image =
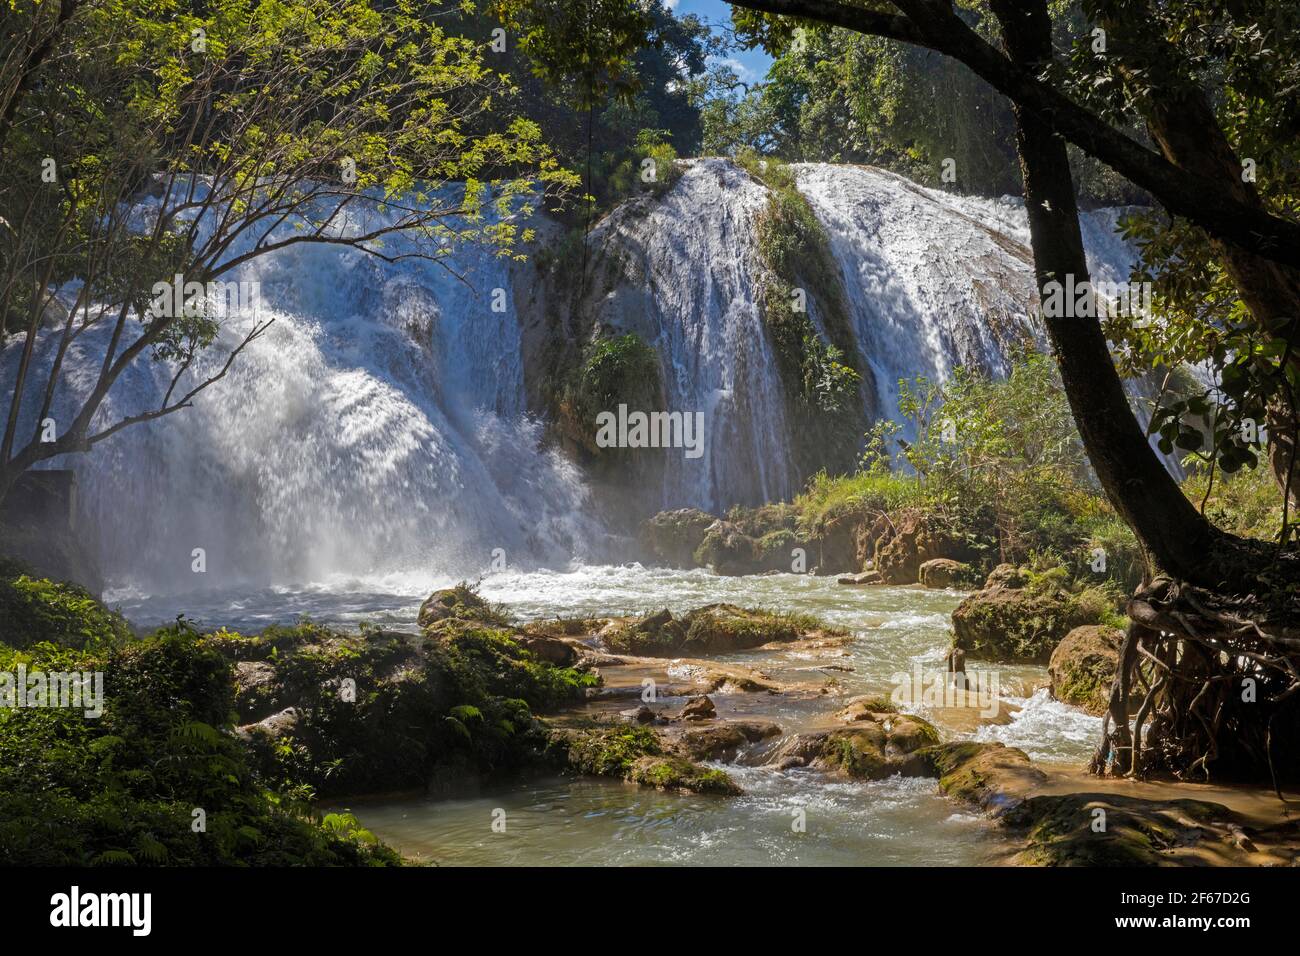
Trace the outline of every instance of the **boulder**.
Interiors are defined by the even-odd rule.
[[[678,715],[677,719],[685,721],[697,721],[713,719],[716,715],[716,709],[712,700],[706,694],[688,700]]]
[[[1017,748],[1010,748],[1000,742],[990,743],[963,741],[930,747],[921,752],[930,765],[932,774],[939,776],[939,789],[947,796],[973,805],[994,816],[1001,816],[1020,806],[1029,792],[1046,780],[1046,774],[1032,765],[1027,755]]]
[[[666,609],[638,620],[612,622],[599,632],[599,638],[611,653],[666,657],[725,653],[772,643],[831,636],[842,636],[845,632],[808,617],[745,609],[729,604],[712,604],[696,609],[681,617],[676,617]]]
[[[473,588],[463,582],[453,587],[435,591],[422,603],[417,620],[420,627],[427,627],[446,619],[466,620],[494,624],[504,623],[503,616],[492,608]]]
[[[670,566],[685,568],[696,567],[695,553],[702,543],[709,528],[719,520],[713,516],[694,507],[661,512],[643,522],[638,529],[638,539],[649,556]]]
[[[948,558],[934,558],[921,564],[919,570],[919,580],[926,588],[937,589],[964,587],[975,583],[975,571],[970,565]]]
[[[708,567],[718,574],[732,576],[750,574],[763,570],[760,560],[760,548],[757,540],[744,533],[733,523],[718,519],[710,526],[694,553],[694,559],[697,566]]]
[[[521,633],[514,636],[518,644],[538,659],[559,667],[569,667],[576,663],[579,657],[577,649],[567,641],[544,635]]]
[[[990,590],[1001,587],[1022,588],[1028,583],[1029,579],[1025,570],[1009,563],[1003,563],[995,567],[986,580],[983,589]]]
[[[1056,646],[1072,628],[1096,622],[1094,612],[1080,605],[1065,591],[1058,589],[1035,589],[998,586],[974,593],[963,600],[953,612],[954,646],[975,658],[988,661],[1046,664]]]
[[[796,735],[785,741],[768,756],[767,763],[782,769],[795,766],[808,766],[814,769],[843,773],[856,779],[878,780],[897,774],[908,776],[924,776],[932,773],[932,766],[923,755],[925,749],[938,744],[938,734],[934,727],[920,717],[883,713],[876,715],[866,714],[845,728]]]
[[[920,568],[925,562],[939,558],[963,559],[968,557],[966,545],[950,535],[939,519],[918,509],[900,509],[892,515],[879,517],[867,533],[875,569],[879,571],[886,582],[892,584],[916,584],[920,579]]]
[[[743,721],[731,721],[704,728],[688,730],[679,739],[676,746],[683,755],[694,761],[717,760],[733,760],[738,752],[745,746],[782,734],[779,725],[767,721],[747,720]]]
[[[1103,625],[1089,625],[1073,628],[1053,651],[1048,665],[1051,695],[1058,700],[1081,707],[1092,715],[1099,716],[1105,713],[1109,705],[1111,685],[1118,668],[1119,652],[1124,636],[1120,629]]]

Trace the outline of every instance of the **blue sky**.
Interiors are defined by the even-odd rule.
[[[665,4],[679,14],[692,13],[716,29],[729,26],[731,17],[731,6],[721,0],[665,0]],[[746,51],[740,50],[733,51],[726,59],[744,82],[751,83],[763,79],[772,59],[760,49]]]

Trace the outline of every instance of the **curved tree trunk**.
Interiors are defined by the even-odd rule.
[[[1130,407],[1097,317],[1044,317],[1071,409],[1090,460],[1110,501],[1132,528],[1151,559],[1163,570],[1186,579],[1217,585],[1224,572],[1210,560],[1220,535],[1189,501],[1151,448]],[[1066,146],[1038,117],[1017,104],[1013,107],[1038,288],[1073,277],[1075,287],[1090,281]],[[996,0],[992,6],[1001,23],[1008,52],[1018,62],[1041,65],[1051,56],[1051,23],[1044,2],[1025,4]]]

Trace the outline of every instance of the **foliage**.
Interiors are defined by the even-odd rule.
[[[400,863],[398,856],[357,831],[316,825],[301,804],[264,789],[249,768],[245,752],[228,729],[233,706],[229,664],[183,622],[127,645],[83,650],[43,642],[19,651],[0,645],[0,669],[12,671],[21,663],[30,671],[102,671],[106,706],[98,719],[63,706],[0,711],[0,858],[6,865],[334,865]]]
[[[888,168],[929,186],[942,186],[943,160],[953,159],[958,191],[993,196],[1020,192],[1011,105],[965,67],[939,53],[844,29],[820,27],[812,23],[768,18],[737,8],[734,14],[739,37],[746,46],[763,45],[776,57],[764,81],[747,88],[721,70],[711,78],[702,111],[705,151],[730,155],[747,148],[793,161],[871,164]],[[1108,204],[1133,201],[1139,194],[1098,162],[1075,151],[1070,160],[1084,201]],[[991,19],[979,4],[972,4],[963,14],[982,36],[995,40]],[[1063,20],[1058,27],[1058,41],[1069,43],[1068,26]]]
[[[585,349],[575,382],[567,389],[567,400],[574,410],[579,423],[594,431],[596,416],[603,411],[614,411],[619,404],[627,404],[630,409],[648,410],[656,406],[661,392],[659,358],[655,350],[633,332],[618,336],[597,338]]]
[[[130,628],[120,614],[106,609],[83,588],[69,582],[58,583],[30,576],[20,564],[0,558],[0,643],[20,650],[45,642],[80,648],[108,648],[123,643],[131,637]]]
[[[797,401],[822,412],[838,412],[853,404],[862,379],[850,356],[854,351],[840,272],[830,249],[828,236],[806,199],[799,193],[792,170],[786,164],[744,152],[736,160],[768,187],[768,205],[756,223],[758,253],[769,271],[761,290],[761,304],[766,325],[786,376],[793,381]],[[818,307],[830,342],[814,324],[811,310]]]
[[[0,449],[0,495],[17,474],[39,460],[84,450],[123,427],[174,412],[222,375],[223,364],[198,361],[227,325],[232,331],[229,360],[267,328],[198,303],[180,311],[154,308],[154,283],[180,273],[188,284],[214,282],[251,259],[303,242],[332,242],[375,257],[439,259],[458,242],[483,242],[505,256],[532,237],[524,221],[543,193],[563,194],[577,178],[559,167],[535,122],[498,111],[514,90],[474,40],[445,31],[437,0],[227,0],[199,5],[152,0],[89,0],[73,5],[14,0],[3,22],[4,75],[0,151],[0,304],[4,346],[49,352],[50,362],[20,363],[12,388],[26,402],[25,415],[10,417]],[[25,437],[44,418],[59,381],[75,327],[77,338],[104,351],[101,375],[54,443]],[[125,368],[148,357],[163,364],[172,384],[160,406],[109,423],[96,414]],[[338,231],[338,223],[366,211],[364,228]],[[50,383],[26,381],[49,368]],[[63,334],[40,335],[48,320]],[[72,301],[58,300],[58,288],[71,289]],[[107,331],[100,338],[83,334],[92,326]],[[72,11],[65,22],[50,11]]]

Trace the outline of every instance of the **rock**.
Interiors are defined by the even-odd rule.
[[[878,697],[858,696],[849,699],[844,706],[833,715],[836,720],[846,723],[852,723],[865,720],[876,722],[888,716],[897,712],[897,707],[891,702]]]
[[[1102,715],[1108,710],[1112,682],[1118,668],[1119,650],[1125,634],[1117,628],[1101,625],[1087,625],[1072,629],[1051,654],[1049,665],[1050,692],[1055,699],[1081,707],[1094,716]]]
[[[1244,833],[1233,811],[1223,805],[1194,799],[1152,800],[1117,794],[1086,792],[1031,797],[1005,815],[1002,822],[1026,832],[1029,844],[1013,861],[1020,865],[1059,866],[1162,866],[1251,865],[1259,848]],[[1107,824],[1102,832],[1093,827],[1101,812]]]
[[[419,626],[427,627],[445,619],[469,620],[495,624],[504,623],[503,616],[491,608],[487,601],[477,594],[473,588],[463,582],[454,587],[439,590],[430,595],[422,604],[417,618]]]
[[[572,666],[579,659],[579,653],[571,644],[558,638],[522,633],[514,635],[518,644],[538,659],[559,667]]]
[[[635,713],[634,720],[639,724],[646,724],[655,722],[657,719],[657,715],[650,707],[642,705]]]
[[[879,571],[886,582],[892,584],[916,584],[920,579],[920,566],[928,561],[940,558],[963,559],[968,556],[966,546],[948,533],[938,519],[918,509],[909,508],[878,518],[867,533],[875,569]]]
[[[690,698],[676,718],[685,721],[695,721],[713,719],[716,715],[716,707],[708,695]]]
[[[568,768],[579,773],[619,778],[645,786],[690,792],[732,795],[742,793],[740,787],[723,771],[699,766],[683,756],[669,752],[658,734],[648,727],[620,724],[582,729],[556,729],[551,732],[551,747],[562,754]]]
[[[789,615],[740,608],[729,604],[715,604],[697,608],[679,619],[665,610],[638,620],[612,622],[597,635],[611,653],[667,657],[702,654],[718,654],[755,647],[770,643],[843,636],[846,632],[805,616]]]
[[[1029,579],[1025,571],[1012,564],[1004,563],[995,567],[986,580],[983,590],[990,590],[1001,587],[1022,588],[1028,583]]]
[[[721,519],[712,524],[693,555],[697,566],[707,566],[720,575],[742,575],[755,573],[763,569],[760,560],[760,548],[757,540],[745,534],[733,523]]]
[[[937,589],[963,587],[974,583],[975,570],[969,565],[949,558],[935,558],[921,564],[919,570],[919,580],[926,588]]]
[[[686,641],[686,625],[675,618],[667,608],[638,620],[612,622],[599,632],[598,636],[608,650],[615,653],[655,656],[676,656]]]
[[[1028,792],[1046,780],[1046,775],[1032,765],[1027,755],[1019,749],[1006,747],[1003,743],[981,743],[968,741],[943,744],[919,752],[929,763],[934,774],[938,775],[940,789],[949,797],[971,804],[992,815],[997,816],[1011,811],[1023,802]]]
[[[288,707],[281,711],[265,718],[258,722],[239,727],[237,733],[246,740],[256,733],[263,734],[272,739],[276,739],[292,735],[298,726],[302,716],[301,712],[296,707]]]
[[[701,767],[683,758],[672,756],[646,756],[638,759],[633,765],[627,779],[631,782],[664,790],[672,790],[703,794],[738,795],[744,792],[724,771]]]
[[[882,585],[886,583],[882,575],[878,572],[874,570],[868,570],[857,574],[838,577],[836,582],[841,585],[855,586],[874,585]]]
[[[932,772],[931,763],[921,755],[924,750],[938,743],[938,734],[932,725],[920,718],[907,715],[881,714],[879,720],[867,715],[846,728],[797,735],[782,743],[768,758],[767,763],[779,767],[793,757],[815,769],[845,773],[856,779],[878,780],[897,774],[908,776],[923,776]]]
[[[677,747],[683,755],[694,761],[734,759],[738,751],[747,745],[781,734],[781,728],[775,723],[764,721],[731,721],[710,727],[688,730],[678,740]]]
[[[1055,647],[1071,629],[1096,622],[1094,613],[1081,606],[1066,592],[1058,589],[1039,591],[1002,585],[974,593],[963,600],[953,612],[954,646],[980,660],[1047,664]]]
[[[694,507],[662,512],[643,522],[638,529],[638,538],[642,546],[651,557],[673,567],[689,568],[697,566],[694,554],[703,542],[707,531],[719,519]]]

